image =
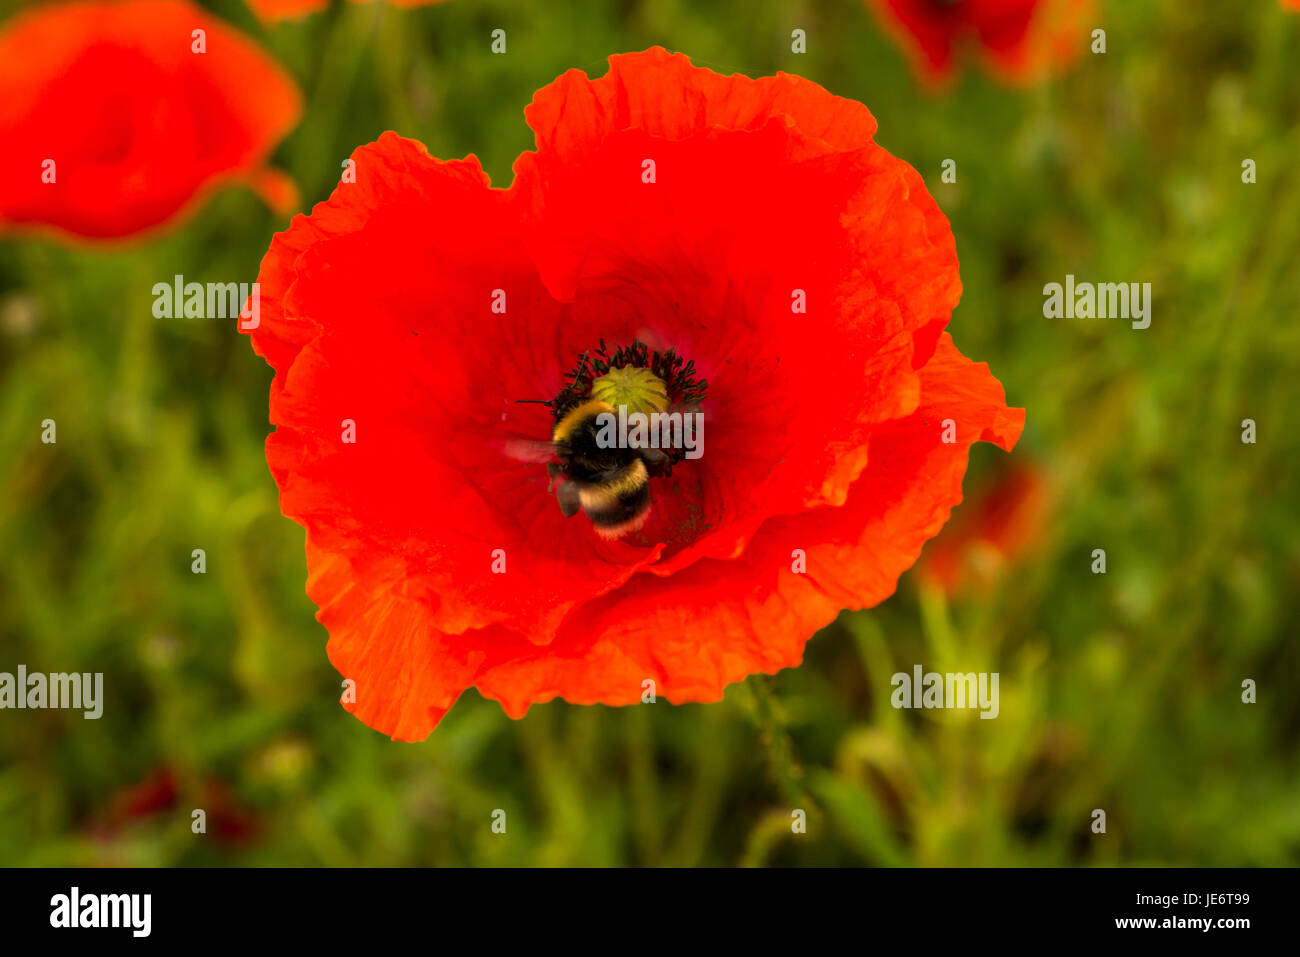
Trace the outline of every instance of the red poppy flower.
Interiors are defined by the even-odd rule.
[[[171,769],[165,766],[158,766],[153,769],[144,780],[133,786],[118,790],[109,802],[103,816],[105,824],[112,827],[117,827],[132,819],[151,816],[172,806],[177,798],[178,792],[176,779]]]
[[[330,0],[248,0],[248,5],[262,21],[275,21],[302,17],[328,8]]]
[[[866,108],[797,77],[723,77],[657,49],[611,57],[609,74],[594,81],[573,70],[539,92],[525,112],[538,148],[519,157],[510,189],[492,189],[476,158],[443,162],[392,132],[355,152],[355,179],[275,238],[261,266],[261,318],[251,340],[275,370],[267,454],[285,513],[306,526],[309,592],[329,633],[330,660],[356,687],[343,703],[367,724],[400,739],[422,739],[468,686],[520,717],[533,701],[632,704],[650,690],[675,702],[717,700],[728,682],[798,664],[807,638],[843,610],[881,602],[958,501],[969,445],[985,439],[1010,448],[1024,423],[986,367],[963,358],[944,329],[960,293],[953,233],[917,173],[874,143],[875,121]],[[566,517],[556,503],[579,478],[572,459],[545,467],[511,451],[546,444],[560,417],[617,381],[637,381],[705,416],[703,455],[659,462],[648,482],[651,508],[638,527],[609,540],[585,514]]]
[[[301,17],[326,9],[329,5],[329,0],[248,0],[248,4],[257,16],[264,21],[274,21]],[[385,0],[389,5],[402,8],[409,8],[442,3],[446,0]],[[349,0],[355,3],[368,3],[374,0]]]
[[[162,765],[155,767],[146,778],[135,785],[118,790],[90,823],[90,830],[103,841],[115,840],[127,825],[139,819],[146,819],[175,808],[183,796],[177,776],[170,766]],[[228,785],[218,777],[210,775],[196,783],[196,789],[191,796],[196,806],[202,808],[206,815],[206,825],[219,842],[230,845],[243,844],[255,836],[260,828],[257,817],[241,804]]]
[[[957,518],[927,547],[919,570],[925,580],[951,593],[989,586],[1008,566],[1024,557],[1039,540],[1052,505],[1053,493],[1048,477],[1036,466],[1022,463],[1008,468],[988,487],[964,505]]]
[[[205,190],[222,181],[238,180],[258,190],[272,204],[295,201],[286,178],[262,168],[270,149],[297,122],[301,97],[289,77],[246,37],[184,0],[128,0],[124,2],[86,2],[36,8],[14,17],[0,34],[0,227],[45,226],[86,238],[119,238],[168,222]]]
[[[885,26],[898,38],[913,60],[918,72],[929,82],[942,82],[951,78],[960,46],[969,43],[977,45],[990,71],[1013,84],[1030,81],[1071,62],[1083,50],[1082,18],[1091,10],[1092,0],[870,0]]]

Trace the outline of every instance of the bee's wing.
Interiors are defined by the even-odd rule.
[[[552,443],[548,441],[515,437],[504,440],[502,447],[506,456],[518,461],[534,463],[546,463],[553,460],[554,454]]]

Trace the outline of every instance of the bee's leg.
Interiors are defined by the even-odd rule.
[[[654,477],[663,477],[671,474],[672,464],[671,458],[660,449],[648,448],[639,450],[642,459],[646,466],[647,472]]]
[[[555,480],[562,477],[563,473],[563,467],[555,462],[548,462],[546,466],[549,479],[548,484],[547,493],[550,494],[554,488]]]
[[[572,482],[562,480],[557,492],[557,500],[564,518],[571,517],[579,511],[581,507],[579,491],[576,485]]]

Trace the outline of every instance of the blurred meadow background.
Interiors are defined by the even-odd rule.
[[[302,528],[282,516],[263,454],[270,370],[228,320],[154,319],[154,282],[252,280],[272,235],[287,224],[245,189],[221,189],[184,222],[142,241],[92,246],[10,235],[0,238],[0,670],[105,672],[104,717],[87,722],[78,711],[0,711],[0,863],[8,865],[1295,865],[1300,862],[1300,482],[1300,18],[1272,0],[1102,2],[1089,24],[1107,30],[1107,50],[1024,90],[1001,86],[971,64],[947,90],[927,91],[861,0],[622,0],[463,0],[411,10],[340,2],[303,19],[265,27],[242,2],[203,5],[253,37],[292,73],[307,98],[304,118],[271,159],[298,182],[303,210],[328,196],[350,151],[390,128],[422,141],[440,158],[476,153],[498,186],[532,140],[521,113],[534,91],[573,66],[601,75],[606,55],[662,44],[722,73],[796,72],[872,109],[882,145],[918,168],[954,226],[965,291],[949,328],[964,353],[988,361],[1028,423],[1015,453],[975,446],[962,507],[886,604],[841,618],[809,642],[803,667],[731,686],[723,704],[613,708],[546,703],[515,723],[471,689],[423,744],[396,744],[347,715],[306,593]],[[1000,672],[1000,715],[892,709],[890,675],[920,662],[929,670]],[[1153,283],[1151,328],[1115,319],[1044,319],[1042,286],[1076,279]],[[58,420],[57,445],[40,443],[42,419]],[[191,834],[191,808],[207,810],[207,834]],[[495,808],[508,811],[508,836],[490,832]],[[807,834],[791,833],[791,809],[807,810]],[[792,29],[807,30],[807,54],[790,52]],[[507,30],[507,54],[489,52],[494,28]],[[191,573],[193,548],[207,550],[207,574]],[[1107,811],[1107,833],[1091,833],[1092,809]],[[1258,703],[1241,702],[1245,678],[1258,682]],[[1243,159],[1256,160],[1258,182],[1242,183]],[[1107,551],[1107,573],[1091,573],[1095,548]],[[957,182],[940,182],[943,160],[956,160]],[[1257,422],[1257,443],[1241,442],[1244,418]],[[22,5],[0,0],[0,27]]]

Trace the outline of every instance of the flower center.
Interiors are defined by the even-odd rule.
[[[603,339],[597,352],[583,354],[558,395],[550,401],[537,400],[551,409],[554,424],[547,472],[563,516],[570,517],[583,511],[599,536],[609,541],[641,531],[651,510],[651,478],[671,476],[673,466],[683,458],[694,459],[703,455],[703,414],[697,411],[708,384],[695,376],[694,362],[685,362],[673,349],[652,351],[637,339],[609,354]]]
[[[592,382],[591,397],[605,403],[615,409],[625,406],[629,413],[642,413],[663,412],[668,406],[667,388],[663,380],[645,368],[634,366],[626,366],[612,369]]]
[[[566,375],[567,384],[555,398],[546,403],[557,421],[579,404],[590,399],[600,401],[615,409],[626,405],[627,412],[650,414],[676,407],[695,409],[706,395],[708,382],[697,377],[693,359],[687,362],[673,349],[651,351],[647,345],[637,340],[610,353],[603,338],[597,350],[582,354],[573,371]]]

